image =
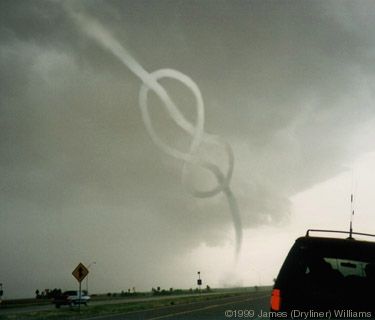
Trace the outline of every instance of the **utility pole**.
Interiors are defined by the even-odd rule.
[[[0,305],[2,303],[3,289],[3,285],[4,284],[0,283]]]
[[[196,272],[198,273],[198,278],[197,282],[199,289],[199,291],[201,291],[202,279],[200,277],[200,271]]]

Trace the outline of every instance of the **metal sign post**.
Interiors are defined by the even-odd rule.
[[[78,300],[79,298],[78,303],[78,308],[80,313],[81,298],[81,280],[79,283],[79,291]]]
[[[81,263],[79,263],[77,267],[73,270],[72,275],[76,278],[79,283],[79,296],[78,294],[79,301],[78,299],[79,310],[80,312],[81,298],[81,283],[83,279],[87,276],[89,272],[87,268]]]

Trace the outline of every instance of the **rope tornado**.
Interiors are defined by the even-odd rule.
[[[189,174],[188,165],[201,167],[212,173],[216,179],[217,185],[210,190],[198,190],[192,186],[188,188],[194,197],[205,198],[212,197],[222,192],[226,197],[232,217],[236,239],[235,256],[236,262],[241,248],[242,238],[242,230],[241,219],[236,199],[230,187],[230,183],[232,176],[234,165],[234,158],[231,146],[216,135],[209,134],[204,131],[205,114],[204,113],[204,105],[200,89],[194,81],[186,75],[176,70],[170,69],[162,69],[149,73],[136,61],[118,41],[97,22],[79,13],[74,12],[71,8],[65,7],[70,15],[87,35],[94,40],[107,49],[123,63],[126,67],[138,77],[142,82],[139,94],[139,104],[141,111],[144,124],[153,142],[165,153],[179,160],[183,160],[182,181],[187,187],[186,178]],[[183,152],[167,145],[158,135],[155,131],[148,110],[148,95],[151,89],[162,101],[169,115],[176,123],[183,130],[192,137],[191,143],[188,152]],[[189,122],[180,111],[165,89],[158,81],[164,78],[172,79],[181,83],[192,92],[196,101],[196,110],[197,114],[196,123]],[[200,159],[196,152],[203,142],[220,146],[225,150],[227,157],[228,167],[225,173],[216,165],[207,161]]]

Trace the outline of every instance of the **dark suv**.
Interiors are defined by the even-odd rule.
[[[271,319],[285,318],[290,319],[329,319],[367,319],[374,317],[375,305],[375,242],[371,242],[354,239],[352,235],[375,237],[374,235],[341,231],[317,230],[308,230],[305,236],[297,239],[286,258],[276,279],[271,298]],[[334,238],[310,236],[311,232],[350,234],[347,238]]]

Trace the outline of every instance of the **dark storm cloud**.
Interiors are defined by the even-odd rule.
[[[230,240],[231,221],[226,202],[220,197],[208,200],[197,200],[190,196],[181,184],[181,164],[160,152],[153,144],[145,131],[138,106],[138,94],[141,82],[111,54],[84,34],[66,13],[60,1],[1,1],[0,6],[0,113],[0,184],[1,252],[14,258],[3,264],[0,271],[11,279],[14,265],[26,274],[26,264],[43,269],[48,266],[61,267],[61,255],[66,257],[63,266],[68,270],[77,260],[107,258],[114,273],[126,270],[125,282],[134,279],[145,286],[152,286],[152,279],[164,273],[149,262],[161,257],[168,261],[205,241],[210,245],[222,245]],[[74,3],[75,9],[95,18],[117,38],[149,72],[168,66],[184,72],[199,84],[206,106],[206,131],[219,134],[233,145],[236,161],[232,187],[237,198],[245,228],[282,221],[287,217],[291,196],[337,174],[360,152],[373,150],[373,143],[357,144],[351,140],[366,121],[374,117],[373,99],[374,79],[373,2],[266,1],[82,1]],[[165,114],[158,100],[153,98],[152,114],[157,130],[168,142],[187,150],[186,138]],[[176,97],[188,118],[194,119],[194,108],[187,103],[193,100],[182,88],[166,81],[165,85]],[[139,279],[136,271],[139,265],[144,266],[144,280]],[[41,278],[30,281],[29,288],[40,286]],[[62,276],[55,286],[65,286]],[[23,249],[15,254],[14,247]],[[211,178],[203,176],[202,183]]]

